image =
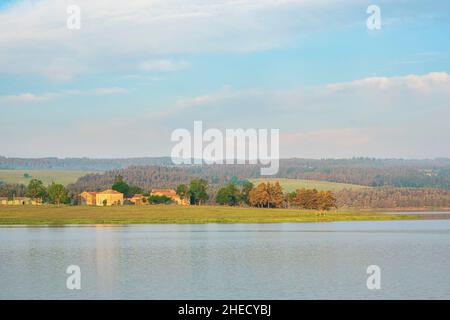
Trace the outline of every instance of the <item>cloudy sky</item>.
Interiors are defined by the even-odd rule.
[[[280,128],[281,157],[351,157],[356,156],[418,158],[450,157],[450,1],[416,0],[363,1],[311,0],[70,0],[0,1],[0,155],[26,157],[56,156],[123,157],[169,155],[174,144],[170,140],[171,132],[178,128],[193,129],[193,120],[202,120],[205,128]],[[366,25],[367,6],[376,4],[381,10],[381,30],[369,30]],[[68,5],[78,5],[81,9],[81,29],[67,29]]]

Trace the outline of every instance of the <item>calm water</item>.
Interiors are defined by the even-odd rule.
[[[42,227],[0,227],[0,299],[42,298],[135,299],[338,299],[346,298],[363,299],[393,298],[450,299],[450,220],[430,220],[426,221],[407,221],[262,224],[202,225],[153,225],[102,227],[89,226],[52,228]],[[81,282],[82,290],[66,290],[66,268],[70,265],[79,265],[82,273]],[[381,268],[381,290],[368,290],[366,268],[374,264]]]

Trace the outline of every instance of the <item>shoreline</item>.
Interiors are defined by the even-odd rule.
[[[58,206],[45,205],[41,206],[18,207],[10,206],[0,206],[0,227],[53,226],[108,226],[154,224],[235,224],[258,223],[297,223],[320,222],[355,221],[415,220],[450,219],[450,213],[436,214],[423,214],[417,213],[411,214],[387,213],[370,211],[332,210],[324,213],[314,210],[257,208],[214,206],[185,206],[163,205],[106,207],[70,206]]]

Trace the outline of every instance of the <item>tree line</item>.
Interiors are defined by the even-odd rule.
[[[403,167],[401,162],[380,162],[376,161],[358,162],[331,162],[319,161],[304,162],[284,160],[280,166],[279,173],[273,178],[282,178],[314,180],[356,184],[373,187],[422,188],[433,188],[450,189],[450,166],[443,163],[438,166],[426,167],[427,162],[418,164],[407,162]],[[67,187],[75,191],[104,188],[114,182],[115,176],[120,175],[132,184],[145,189],[151,188],[170,187],[175,188],[179,184],[188,184],[192,178],[199,178],[207,180],[210,185],[218,187],[233,181],[233,179],[243,180],[261,177],[259,165],[246,165],[160,166],[156,165],[148,166],[132,166],[125,169],[112,170],[101,173],[93,173],[82,177]]]
[[[256,186],[251,182],[246,180],[239,185],[233,181],[218,189],[215,198],[215,204],[221,205],[236,206],[241,205],[264,208],[281,208],[294,207],[308,209],[328,210],[332,208],[337,208],[336,199],[330,191],[318,191],[315,189],[299,189],[289,193],[284,192],[279,182],[271,183],[261,183]],[[188,184],[179,184],[176,188],[176,194],[183,200],[185,200],[192,205],[199,205],[206,204],[210,199],[209,190],[209,184],[206,179],[196,178],[191,180]],[[121,175],[117,175],[112,185],[112,189],[122,193],[128,198],[136,194],[143,194],[144,198],[148,203],[157,204],[172,203],[172,198],[165,196],[151,195],[144,192],[142,188],[128,184]]]
[[[215,198],[215,203],[219,205],[238,206],[247,206],[263,208],[288,208],[293,207],[305,209],[328,210],[332,208],[337,208],[336,199],[330,191],[318,191],[315,189],[298,189],[289,193],[285,193],[278,182],[272,183],[261,183],[256,186],[250,181],[247,181],[239,186],[234,183],[230,183],[218,189]],[[208,199],[208,182],[203,179],[193,179],[189,185],[182,184],[177,187],[177,193],[181,198],[190,199],[190,204],[200,204]]]
[[[425,207],[444,208],[450,208],[450,189],[424,188],[372,188],[353,190],[344,189],[335,193],[337,200],[338,207],[374,208],[404,208],[408,207],[417,208]]]
[[[0,183],[0,196],[5,197],[11,200],[17,197],[27,197],[33,199],[38,199],[45,203],[60,204],[70,204],[73,197],[73,195],[66,189],[64,185],[55,183],[50,184],[49,186],[45,186],[41,180],[35,179],[31,179],[28,185],[26,186],[22,184],[8,184]]]
[[[327,207],[332,203],[331,196],[336,199],[335,204],[339,207],[370,208],[390,208],[423,207],[450,208],[450,189],[428,188],[404,188],[382,187],[337,191],[333,193],[324,191],[301,189],[290,193],[280,192],[280,188],[276,183],[255,185],[245,179],[235,179],[231,178],[225,183],[221,185],[213,184],[203,178],[195,178],[191,179],[187,176],[181,175],[183,183],[177,184],[173,182],[169,184],[158,183],[147,187],[130,183],[128,179],[116,174],[108,184],[101,180],[102,184],[80,189],[53,183],[49,186],[44,186],[40,180],[33,179],[27,186],[20,184],[8,184],[0,182],[0,197],[20,197],[41,198],[45,202],[58,204],[77,204],[79,194],[83,191],[99,191],[113,187],[117,191],[124,193],[126,197],[139,193],[144,195],[151,203],[167,203],[172,201],[168,198],[154,197],[150,199],[150,195],[143,191],[155,188],[174,188],[181,198],[193,204],[243,205],[259,207],[296,207],[310,209],[318,209]],[[154,172],[158,179],[168,172],[164,170]]]
[[[152,158],[108,159],[70,158],[63,159],[53,158],[30,159],[0,157],[0,169],[53,169],[99,171],[108,171],[104,173],[90,175],[80,181],[79,186],[92,186],[97,183],[106,183],[111,185],[116,174],[124,176],[130,183],[145,188],[151,185],[189,183],[189,179],[193,177],[206,179],[211,185],[222,185],[228,182],[234,176],[244,179],[256,178],[260,177],[260,166],[247,164],[243,165],[184,165],[176,166],[172,164],[170,157]],[[305,179],[357,184],[376,187],[390,187],[441,188],[446,189],[450,188],[450,159],[413,160],[393,159],[354,158],[350,159],[294,159],[280,159],[280,170],[275,178]]]

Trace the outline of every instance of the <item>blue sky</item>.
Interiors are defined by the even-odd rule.
[[[25,157],[50,156],[128,157],[170,155],[170,133],[177,128],[192,128],[193,120],[203,120],[205,127],[230,128],[279,128],[281,136],[281,156],[314,158],[363,156],[415,158],[450,157],[450,127],[447,123],[450,116],[450,3],[446,1],[403,1],[264,0],[119,1],[0,1],[0,135],[4,141],[0,155]],[[367,6],[377,4],[381,10],[381,30],[369,30],[366,26]],[[68,4],[77,4],[81,9],[81,30],[67,30]]]

